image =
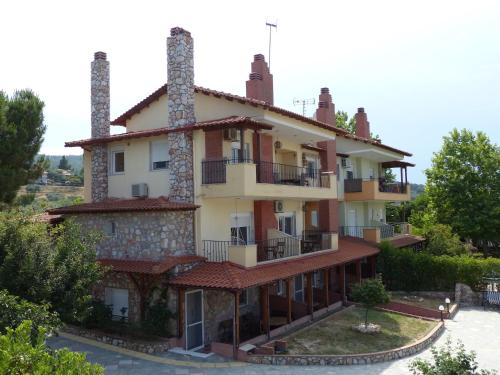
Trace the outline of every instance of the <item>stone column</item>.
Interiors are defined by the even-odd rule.
[[[173,129],[196,123],[194,105],[194,75],[193,52],[193,40],[189,31],[177,27],[171,29],[170,36],[167,40],[168,80],[168,101],[169,119],[168,126]],[[194,202],[193,164],[193,146],[192,133],[186,132],[173,132],[168,135],[170,154],[170,199],[175,201]]]
[[[94,55],[94,60],[91,64],[91,138],[102,138],[110,135],[110,92],[109,63],[106,59],[106,53],[97,51]],[[91,196],[93,202],[98,202],[107,198],[108,194],[108,155],[106,143],[92,146],[91,157],[91,174],[92,178],[91,185]]]

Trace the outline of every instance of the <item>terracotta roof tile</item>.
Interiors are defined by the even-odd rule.
[[[403,236],[396,237],[388,241],[397,248],[400,248],[409,246],[425,241],[425,238],[419,236],[411,235],[401,235]]]
[[[336,265],[344,264],[354,260],[377,254],[380,250],[375,246],[366,242],[351,238],[341,238],[339,242],[339,250],[328,252],[315,253],[298,258],[292,258],[259,265],[255,267],[248,268],[229,262],[206,262],[185,273],[178,276],[170,281],[170,284],[179,286],[237,290],[265,284],[277,280],[295,276],[299,274]]]
[[[223,98],[230,101],[236,101],[243,104],[248,104],[265,109],[292,118],[308,123],[321,128],[333,131],[340,136],[362,142],[367,143],[395,152],[408,156],[412,156],[412,154],[383,144],[377,141],[371,139],[363,138],[357,136],[349,133],[345,130],[340,128],[334,127],[330,125],[282,108],[267,104],[263,101],[214,90],[197,86],[195,86],[195,92],[209,96],[213,96],[219,98]],[[112,125],[120,125],[125,126],[127,120],[148,106],[153,102],[159,99],[162,95],[167,94],[167,85],[165,84],[127,111],[111,122]]]
[[[133,131],[100,138],[93,138],[69,142],[65,142],[65,147],[82,147],[95,144],[100,144],[114,142],[124,140],[140,138],[152,137],[175,132],[191,131],[200,129],[233,127],[244,126],[254,129],[272,129],[272,126],[255,120],[249,117],[239,116],[231,116],[226,118],[218,119],[190,124],[183,127],[172,129],[167,127],[163,127],[155,129],[138,131]]]
[[[98,262],[103,265],[111,268],[112,271],[151,274],[161,274],[173,268],[178,265],[193,263],[206,260],[205,258],[198,256],[167,256],[166,259],[160,261],[146,260],[120,259],[99,259]]]
[[[179,211],[194,210],[200,206],[191,203],[170,201],[168,198],[162,196],[157,198],[116,199],[108,199],[101,202],[87,203],[63,207],[53,209],[46,211],[50,214],[71,214],[88,213],[111,212],[144,211]]]

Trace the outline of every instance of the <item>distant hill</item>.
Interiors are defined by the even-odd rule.
[[[65,155],[66,158],[73,169],[77,174],[83,167],[83,155]],[[45,155],[45,157],[49,159],[50,163],[50,169],[54,169],[58,168],[59,163],[61,158],[62,158],[62,155]]]
[[[412,183],[410,184],[411,188],[411,199],[415,199],[417,196],[424,192],[425,186],[424,184],[418,184]]]

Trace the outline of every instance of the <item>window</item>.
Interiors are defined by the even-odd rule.
[[[129,298],[128,293],[128,289],[108,288],[107,286],[105,289],[105,304],[112,307],[112,315],[117,318],[128,318],[128,312],[129,308],[128,303]]]
[[[231,154],[231,160],[234,162],[239,161],[239,155],[240,147],[241,147],[239,142],[234,142],[232,143]],[[243,157],[244,161],[250,161],[250,146],[249,142],[244,144]]]
[[[295,277],[294,282],[294,299],[295,301],[304,302],[304,292],[303,279],[303,275],[300,275]]]
[[[239,298],[239,303],[240,307],[248,304],[248,289],[245,289],[240,293]]]
[[[103,232],[108,236],[114,236],[116,233],[116,223],[114,222],[109,221],[104,224]]]
[[[169,165],[169,150],[168,143],[166,140],[150,142],[151,168],[150,166],[151,170],[163,170],[168,169]]]
[[[285,294],[285,289],[284,282],[283,280],[279,280],[276,285],[276,291],[277,295],[282,296]]]
[[[311,213],[311,226],[315,227],[316,229],[318,226],[318,211],[316,210],[312,210]]]
[[[321,271],[315,271],[313,274],[313,287],[316,288],[323,288],[323,272]]]
[[[351,180],[355,178],[354,177],[353,171],[346,171],[346,178],[347,180]]]
[[[124,173],[125,165],[124,155],[124,151],[113,151],[112,154],[112,169],[111,167],[112,174],[119,174]]]
[[[288,213],[283,213],[279,214],[279,231],[283,232],[289,235],[295,235],[296,231],[296,226],[295,213],[291,212],[286,212]]]
[[[230,220],[231,229],[230,230],[231,240],[233,244],[247,244],[253,242],[253,225],[252,227],[253,219],[251,213],[242,213],[240,214],[232,214]]]

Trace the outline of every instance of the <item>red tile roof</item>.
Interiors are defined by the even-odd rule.
[[[86,203],[52,209],[47,211],[50,214],[68,214],[91,213],[114,212],[141,211],[179,211],[194,210],[200,206],[191,203],[170,201],[168,198],[161,196],[157,198],[116,199],[108,199],[101,202]]]
[[[230,101],[236,101],[242,104],[247,104],[262,108],[279,114],[305,122],[321,128],[333,131],[340,136],[362,142],[367,143],[407,156],[412,156],[412,154],[383,144],[375,140],[359,137],[350,133],[343,129],[331,126],[331,125],[309,118],[288,110],[268,104],[263,101],[258,100],[201,87],[195,85],[195,92],[209,96],[213,96],[219,98],[223,98]],[[167,85],[165,84],[140,102],[111,122],[112,125],[119,125],[126,126],[126,121],[131,118],[134,114],[138,113],[165,94],[167,94]]]
[[[82,147],[94,144],[100,144],[132,139],[150,137],[176,132],[191,131],[201,129],[206,129],[211,128],[216,129],[220,129],[228,127],[237,127],[244,126],[253,129],[264,129],[271,130],[272,126],[255,120],[249,117],[241,116],[231,116],[226,118],[218,119],[191,124],[175,129],[164,127],[149,130],[133,131],[100,138],[93,138],[69,142],[65,142],[65,147]]]
[[[58,224],[64,220],[62,216],[63,215],[54,215],[47,213],[49,212],[45,212],[34,216],[34,220],[39,222],[46,223],[52,225]]]
[[[173,268],[178,265],[193,263],[206,260],[205,258],[198,256],[167,256],[166,259],[160,261],[144,260],[122,259],[99,259],[98,262],[103,265],[111,268],[112,271],[121,272],[152,274],[161,274]]]
[[[397,248],[400,248],[409,246],[425,241],[425,238],[419,236],[411,235],[401,235],[403,236],[396,237],[390,240],[391,244]]]
[[[334,251],[315,253],[298,258],[292,258],[255,266],[248,268],[229,262],[206,262],[185,273],[180,275],[169,281],[171,285],[187,287],[196,287],[214,289],[222,289],[237,290],[269,283],[277,280],[295,276],[304,273],[336,265],[344,264],[358,259],[377,254],[380,250],[375,246],[364,241],[351,238],[341,238],[339,242],[339,249]]]

